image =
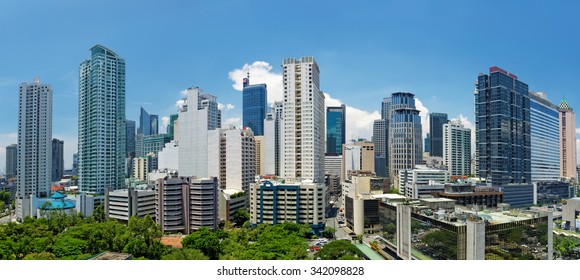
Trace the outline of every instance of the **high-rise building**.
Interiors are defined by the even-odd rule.
[[[270,175],[274,174],[280,176],[283,168],[282,167],[283,160],[282,155],[283,136],[282,132],[283,104],[280,102],[275,102],[272,112],[268,113],[264,122],[264,173]]]
[[[78,146],[79,164],[79,191],[94,193],[104,193],[105,188],[110,187],[116,189],[124,187],[126,148],[125,101],[125,61],[111,50],[97,44],[91,50],[91,58],[82,62],[80,66],[79,97],[79,142]]]
[[[18,181],[16,198],[21,199],[28,199],[30,195],[35,195],[39,197],[44,197],[48,196],[51,183],[52,167],[52,87],[48,84],[41,84],[39,79],[35,78],[32,83],[23,83],[19,85],[19,98],[18,139],[18,154],[17,171]],[[27,207],[18,207],[20,214],[18,216],[22,218],[33,213],[22,213],[22,209]]]
[[[559,125],[559,118],[558,107],[550,102],[540,93],[530,92],[530,118],[531,170],[531,178],[532,182],[552,181],[558,181],[560,178],[560,148]]]
[[[256,157],[256,145],[253,133],[250,128],[238,129],[233,126],[229,128],[217,129],[208,132],[208,144],[207,148],[208,160],[207,165],[209,176],[218,178],[219,189],[236,189],[248,192],[250,183],[254,181],[256,173],[255,159]]]
[[[260,84],[250,85],[249,76],[248,72],[248,77],[243,79],[243,127],[250,127],[256,136],[260,136],[264,135],[264,120],[267,112],[267,88],[266,84]]]
[[[341,106],[335,107],[326,107],[326,124],[327,128],[326,135],[326,143],[327,147],[326,152],[327,155],[342,155],[342,145],[345,144],[346,130],[346,107],[343,103]]]
[[[389,126],[389,171],[391,179],[397,178],[399,170],[404,169],[412,169],[416,165],[422,162],[423,143],[422,134],[422,128],[421,119],[419,115],[419,110],[416,109],[414,95],[411,93],[397,92],[392,94],[390,107],[391,113],[391,120]]]
[[[266,175],[264,172],[264,136],[254,136],[255,144],[255,175]]]
[[[374,143],[375,161],[375,172],[377,176],[388,177],[388,144],[388,121],[384,119],[374,120],[373,127],[373,131],[372,142]]]
[[[424,152],[426,153],[430,153],[430,144],[431,140],[430,133],[427,133],[424,141]]]
[[[52,168],[51,177],[52,182],[56,182],[60,181],[63,177],[64,169],[64,141],[57,139],[52,139]]]
[[[6,175],[7,179],[14,178],[17,176],[18,154],[18,148],[17,144],[12,144],[6,147]]]
[[[149,162],[148,158],[144,157],[138,157],[133,159],[133,166],[132,171],[133,169],[132,177],[136,179],[136,180],[145,181],[147,180],[147,175],[149,171],[148,169],[149,163]]]
[[[530,102],[528,90],[528,85],[518,80],[517,76],[497,67],[491,67],[488,74],[480,74],[476,83],[475,96],[476,142],[476,156],[478,163],[478,177],[486,178],[488,183],[495,185],[516,184],[531,184],[530,145]]]
[[[136,155],[139,157],[144,157],[151,156],[155,159],[149,163],[149,172],[158,169],[157,161],[156,159],[159,153],[164,148],[165,144],[169,142],[169,137],[165,134],[151,134],[153,135],[144,136],[142,141],[143,145],[142,146],[141,153]]]
[[[374,143],[366,141],[360,141],[343,145],[342,150],[342,163],[341,180],[343,181],[350,180],[350,176],[348,176],[348,172],[357,170],[364,171],[371,173],[375,173],[375,162]]]
[[[208,177],[208,131],[220,128],[221,124],[221,114],[217,107],[216,97],[209,94],[204,94],[200,88],[196,87],[186,89],[186,97],[180,107],[177,122],[179,129],[179,133],[177,138],[179,147],[179,156],[178,163],[180,176],[187,176]]]
[[[139,127],[137,133],[144,135],[142,136],[154,135],[159,133],[158,128],[158,115],[152,115],[147,112],[142,106],[140,112]]]
[[[283,169],[282,176],[286,178],[303,179],[309,179],[317,183],[324,183],[325,125],[325,113],[324,96],[319,87],[319,68],[313,57],[303,57],[300,59],[288,58],[283,61],[284,94],[283,111]]]
[[[170,140],[170,141],[175,140],[176,140],[175,134],[176,127],[176,123],[179,115],[177,114],[172,114],[171,116],[170,114],[170,119],[169,123],[167,127],[167,134]]]
[[[452,121],[443,125],[443,161],[447,169],[450,176],[467,176],[471,175],[471,129],[464,127],[464,125],[458,121]]]
[[[429,148],[429,152],[430,156],[443,157],[443,125],[449,122],[447,113],[431,113],[429,116],[430,129],[429,136],[430,141]]]
[[[391,97],[387,97],[383,99],[381,106],[381,119],[386,120],[390,122],[392,114],[391,106],[392,100],[392,98]]]
[[[75,176],[78,175],[78,169],[79,165],[78,158],[78,153],[74,153],[73,156],[73,164],[72,169],[73,173]]]
[[[135,121],[130,120],[126,120],[126,149],[127,157],[130,157],[131,155],[135,156],[136,149],[135,144],[136,146],[136,125]]]
[[[577,164],[576,139],[575,114],[572,108],[563,99],[559,107],[559,121],[560,137],[561,159],[561,171],[560,173],[561,177],[567,178],[573,180],[577,178],[576,168]]]

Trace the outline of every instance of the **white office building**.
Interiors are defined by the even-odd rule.
[[[264,162],[264,175],[275,175],[280,176],[281,174],[283,160],[282,155],[283,135],[282,131],[283,105],[281,102],[275,102],[272,112],[268,113],[264,121],[264,156],[263,154]]]
[[[153,218],[155,218],[155,191],[153,190],[141,188],[130,188],[132,189],[106,190],[105,193],[105,213],[106,217],[118,220],[127,223],[132,216],[141,217],[148,215]]]
[[[313,57],[303,57],[300,59],[288,58],[283,61],[284,97],[283,124],[283,168],[282,177],[298,179],[310,179],[317,183],[324,183],[324,160],[326,131],[325,126],[325,111],[324,96],[319,87],[319,68]]]
[[[464,127],[459,121],[452,121],[443,125],[443,163],[447,168],[450,176],[469,176],[471,173],[471,129]]]
[[[443,184],[449,181],[449,175],[448,170],[431,168],[423,165],[418,165],[413,169],[404,169],[399,172],[398,182],[400,192],[404,193],[409,198],[419,198],[419,194],[426,194],[431,191],[436,191],[443,190]],[[428,187],[422,188],[417,186],[428,186],[430,185],[433,187]]]

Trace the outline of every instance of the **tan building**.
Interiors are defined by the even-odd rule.
[[[133,178],[134,178],[141,181],[145,181],[147,180],[148,166],[148,158],[144,157],[133,158]]]
[[[575,115],[572,108],[563,99],[559,107],[560,138],[561,154],[561,169],[560,176],[571,179],[576,180],[577,176],[577,168],[576,138]]]
[[[356,143],[343,144],[342,149],[342,161],[341,180],[343,181],[350,180],[347,175],[349,170],[359,170],[366,171],[375,172],[374,159],[374,143],[366,141],[354,142]]]
[[[255,158],[256,162],[255,163],[256,175],[267,175],[265,174],[264,173],[264,136],[254,136],[255,144],[255,151],[256,155]]]

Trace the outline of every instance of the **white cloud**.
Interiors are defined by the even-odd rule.
[[[422,126],[422,136],[424,140],[426,136],[430,129],[430,126],[428,118],[429,112],[428,108],[424,106],[422,102],[417,98],[415,98],[415,101],[416,109],[420,111],[419,116],[420,114]]]
[[[365,111],[357,108],[346,105],[346,135],[347,141],[352,139],[365,138],[371,141],[373,124],[374,120],[380,119],[381,117],[379,111],[369,112]],[[333,98],[327,93],[324,93],[325,99],[325,106],[339,106],[342,104],[341,100]]]
[[[246,64],[240,69],[235,69],[229,72],[227,77],[235,83],[231,86],[238,91],[242,91],[243,87],[243,78],[247,77],[249,71],[250,75],[250,84],[259,84],[264,83],[267,85],[268,97],[268,103],[272,104],[276,101],[283,101],[283,88],[282,73],[277,73],[272,71],[273,67],[268,62],[260,61],[256,61],[251,64]]]
[[[166,131],[170,121],[170,117],[166,116],[165,116],[161,118],[162,120],[162,130],[160,131]]]
[[[181,111],[185,102],[185,100],[183,99],[178,99],[180,100],[176,101],[175,106],[179,111]]]
[[[239,117],[231,117],[233,118],[229,118],[222,122],[222,128],[229,127],[227,126],[232,125],[236,127],[236,128],[240,128],[242,127],[241,118]]]
[[[234,105],[229,103],[224,105],[225,104],[219,103],[218,104],[218,109],[221,110],[229,110],[234,109],[235,106]]]
[[[576,128],[576,133],[579,134],[580,134],[580,128]]]

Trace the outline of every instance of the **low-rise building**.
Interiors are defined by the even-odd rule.
[[[237,189],[220,189],[219,204],[219,217],[220,221],[230,221],[233,217],[234,213],[238,210],[246,209],[246,200],[247,196],[245,192],[241,190]]]
[[[497,188],[484,186],[478,187],[469,183],[449,183],[445,184],[444,191],[435,193],[436,197],[446,198],[455,200],[458,205],[468,206],[471,205],[476,205],[488,207],[496,207],[503,202],[503,193]]]
[[[543,181],[539,182],[533,182],[534,190],[534,204],[541,204],[558,203],[563,200],[571,198],[575,196],[575,187],[571,186],[569,182],[559,181]]]
[[[155,216],[155,193],[152,189],[140,188],[135,188],[115,190],[109,188],[105,190],[105,213],[106,217],[118,220],[127,223],[132,216],[141,217],[148,215],[154,218]]]
[[[379,199],[374,198],[373,195],[383,193],[384,185],[388,183],[388,179],[386,178],[359,175],[351,177],[351,184],[349,184],[349,192],[344,196],[345,206],[345,215],[346,225],[356,234],[372,234],[380,230],[381,226],[379,216]]]

